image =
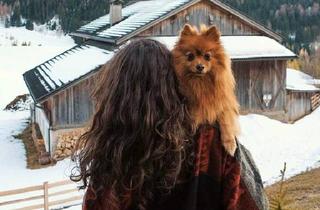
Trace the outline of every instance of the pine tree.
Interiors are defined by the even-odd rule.
[[[26,23],[25,27],[27,28],[25,29],[31,30],[35,29],[34,28],[33,24],[31,20],[27,20]]]

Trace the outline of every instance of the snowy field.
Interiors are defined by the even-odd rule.
[[[320,163],[320,107],[311,114],[293,124],[287,124],[274,120],[272,120],[264,116],[251,114],[246,116],[241,116],[240,121],[242,132],[240,139],[240,142],[246,146],[250,150],[262,176],[263,181],[269,184],[279,180],[280,170],[282,169],[285,161],[287,165],[286,179],[294,175],[314,167]]]
[[[46,181],[50,181],[50,182],[68,179],[72,169],[74,166],[69,159],[59,162],[55,166],[42,169],[32,170],[26,168],[26,159],[24,146],[21,140],[15,139],[12,135],[17,134],[25,128],[26,122],[29,115],[29,111],[8,112],[0,111],[0,145],[1,143],[0,152],[0,191],[10,190],[27,186],[39,185]],[[7,210],[13,208],[21,207],[21,205],[26,205],[26,203],[21,203],[16,206],[10,206],[0,207],[0,210]],[[20,197],[9,196],[2,199],[18,199]],[[39,204],[39,200],[34,202],[28,202],[27,205]],[[39,195],[36,193],[29,193],[28,196]],[[64,190],[60,186],[59,190]],[[2,200],[0,196],[0,203]],[[73,194],[77,196],[77,193]]]
[[[26,160],[24,147],[21,141],[12,137],[12,135],[17,134],[24,128],[29,115],[28,111],[18,112],[8,112],[2,111],[5,105],[13,99],[19,94],[27,93],[27,89],[22,78],[23,72],[67,49],[74,45],[73,40],[67,36],[56,35],[48,33],[31,32],[21,28],[12,28],[8,29],[0,28],[0,145],[0,191],[12,189],[27,186],[40,184],[45,181],[53,181],[65,179],[70,175],[70,171],[73,166],[69,159],[60,162],[54,166],[42,169],[32,170],[26,168]],[[284,162],[287,162],[287,178],[301,172],[313,167],[320,161],[320,108],[310,115],[291,125],[279,122],[260,115],[252,115],[241,116],[240,121],[242,132],[240,140],[251,152],[260,170],[262,177],[266,184],[270,184],[278,180]],[[31,46],[12,46],[12,35],[19,42],[31,42]],[[79,205],[71,209],[80,209]]]
[[[56,166],[50,167],[44,169],[32,170],[26,168],[26,159],[24,146],[20,140],[13,137],[13,135],[17,134],[25,128],[27,119],[29,116],[29,111],[15,112],[6,112],[2,109],[18,95],[28,93],[27,88],[23,80],[22,74],[26,71],[62,52],[74,46],[75,44],[71,37],[62,35],[51,31],[42,30],[42,32],[29,31],[23,28],[4,28],[0,26],[0,146],[0,191],[8,190],[28,186],[41,184],[45,181],[54,181],[67,179],[73,166],[70,164],[70,160],[59,162]],[[28,46],[21,46],[25,42]]]
[[[1,80],[0,89],[0,109],[14,99],[14,97],[20,94],[27,93],[27,88],[23,80],[22,74],[26,71],[62,52],[76,45],[71,37],[44,31],[45,32],[36,32],[27,30],[23,28],[4,28],[0,26],[0,82]],[[30,43],[30,46],[21,46],[22,42]],[[18,46],[12,46],[12,42],[17,42]]]
[[[27,111],[20,111],[16,112],[0,111],[0,145],[1,143],[0,152],[0,181],[0,191],[10,189],[19,188],[25,186],[33,185],[37,185],[49,180],[52,181],[57,181],[65,179],[70,175],[70,170],[72,169],[73,165],[70,164],[70,160],[60,161],[56,166],[36,170],[26,169],[26,159],[24,146],[21,140],[15,138],[12,136],[18,134],[25,128],[29,112]]]

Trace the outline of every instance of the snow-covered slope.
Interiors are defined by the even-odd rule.
[[[38,28],[33,31],[28,30],[23,27],[14,27],[6,28],[0,27],[0,47],[10,47],[15,45],[20,46],[24,43],[31,46],[57,47],[63,47],[63,48],[67,45],[73,44],[73,40],[69,36],[65,36],[63,33],[54,31],[47,30],[42,27],[38,26],[40,28]]]
[[[13,112],[0,110],[0,115],[0,170],[0,191],[4,191],[29,186],[39,185],[46,181],[53,182],[68,179],[74,166],[70,160],[71,159],[66,159],[57,163],[57,165],[41,169],[33,170],[26,168],[25,148],[21,140],[15,139],[12,135],[18,134],[25,128],[27,119],[29,116],[29,111],[21,111]],[[37,200],[35,201],[31,201],[14,204],[7,206],[0,206],[0,210],[15,209],[37,204],[42,201]],[[20,199],[25,197],[38,195],[39,191],[30,193],[13,196],[0,196],[0,203],[10,200]],[[66,195],[67,197],[73,196],[82,195],[83,191],[78,192],[80,193],[75,192],[71,194]],[[56,189],[57,190],[64,190],[63,186]],[[62,199],[66,197],[55,197],[55,199]],[[79,210],[81,209],[80,206],[77,206]],[[76,183],[73,187],[76,188]]]
[[[43,33],[27,30],[22,27],[18,28],[0,28],[0,82],[1,80],[0,89],[0,109],[1,109],[18,95],[28,93],[27,88],[23,80],[22,74],[26,71],[41,63],[70,48],[75,45],[75,44],[71,37],[57,34],[52,32],[48,33]],[[22,42],[30,43],[30,46],[21,46]],[[11,46],[16,41],[19,46]]]
[[[57,166],[39,170],[32,170],[26,169],[25,150],[21,141],[13,138],[12,135],[18,133],[26,126],[25,122],[29,115],[29,111],[12,112],[6,111],[2,109],[19,94],[23,94],[28,92],[22,77],[22,75],[25,71],[67,49],[75,45],[73,40],[68,36],[59,36],[50,31],[50,34],[31,31],[21,28],[1,28],[0,31],[0,105],[0,169],[0,190],[10,189],[24,186],[38,184],[47,180],[59,180],[68,176],[69,174],[67,167],[70,163],[67,161],[58,163]],[[18,41],[18,43],[27,42],[31,42],[31,46],[12,46],[11,44],[13,39]]]
[[[286,176],[289,177],[315,166],[320,160],[320,108],[319,108],[309,115],[293,124],[287,124],[274,120],[268,118],[264,116],[251,114],[252,115],[241,116],[240,121],[242,133],[240,140],[251,152],[260,170],[263,180],[268,184],[270,184],[278,179],[280,172],[285,161],[287,164],[287,172]]]
[[[70,171],[74,165],[71,165],[70,160],[67,160],[60,162],[55,166],[42,169],[32,170],[26,168],[26,164],[25,149],[23,144],[21,140],[15,139],[12,135],[17,134],[25,128],[27,119],[29,116],[29,111],[20,111],[14,112],[4,111],[0,111],[0,172],[1,170],[0,177],[0,191],[17,188],[25,186],[34,185],[38,185],[47,180],[54,181],[65,179],[70,175]]]

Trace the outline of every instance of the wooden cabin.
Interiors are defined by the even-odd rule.
[[[226,49],[231,56],[233,69],[237,84],[237,94],[242,113],[260,113],[277,118],[284,118],[286,107],[286,61],[296,56],[281,44],[281,36],[234,9],[216,0],[150,0],[148,1],[137,1],[131,4],[123,6],[113,2],[110,6],[110,14],[105,15],[83,26],[71,34],[79,45],[24,73],[24,78],[36,105],[34,111],[36,116],[43,116],[34,121],[39,124],[40,129],[44,136],[48,151],[54,153],[58,143],[59,135],[78,129],[82,130],[92,115],[94,108],[89,92],[93,89],[95,82],[95,75],[99,71],[99,67],[109,60],[115,50],[129,40],[144,37],[157,39],[170,47],[174,42],[182,27],[187,23],[199,26],[203,24],[210,25],[216,25],[221,31]]]
[[[315,80],[309,75],[297,70],[288,68],[287,70],[286,85],[286,122],[294,122],[305,116],[307,114],[309,114],[318,107],[320,106],[320,90],[314,83]]]

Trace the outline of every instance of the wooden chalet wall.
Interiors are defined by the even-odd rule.
[[[267,112],[276,113],[284,112],[285,108],[285,102],[286,92],[285,88],[286,74],[286,61],[280,60],[270,60],[262,61],[233,61],[232,66],[237,85],[236,86],[236,91],[237,97],[241,106],[241,110],[243,113],[250,112],[258,113]],[[263,94],[272,94],[272,99],[268,107],[265,104],[263,100]]]
[[[187,23],[194,25],[200,26],[200,24],[212,25],[216,25],[220,30],[223,35],[263,35],[259,31],[234,15],[215,6],[208,2],[202,1],[180,12],[174,16],[170,18],[164,20],[146,30],[138,35],[143,36],[166,35],[178,35],[182,27]]]
[[[94,111],[94,106],[90,96],[91,91],[95,85],[96,77],[91,75],[87,78],[75,84],[60,91],[56,94],[50,97],[44,104],[47,110],[51,110],[50,120],[52,124],[53,129],[59,129],[70,128],[81,127],[88,122]]]
[[[312,92],[308,92],[298,91],[300,92],[295,91],[287,90],[287,108],[286,106],[287,114],[287,121],[289,122],[293,122],[303,117],[307,114],[311,113],[313,109],[312,110],[311,97],[315,94]]]

